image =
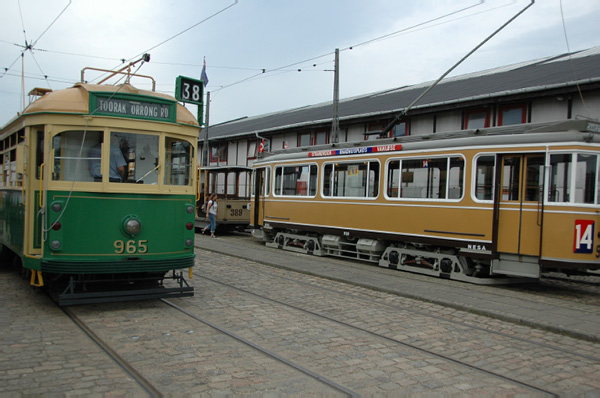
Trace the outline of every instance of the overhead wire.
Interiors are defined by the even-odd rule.
[[[563,9],[562,0],[559,1],[560,6],[560,10],[563,32],[567,49],[569,56],[570,66],[575,80],[578,93],[588,117],[589,117],[589,110],[584,99],[579,82],[574,64],[573,59],[571,52],[566,26]]]
[[[475,7],[479,7],[485,3],[485,0],[480,0],[477,4],[473,4],[440,16],[435,17],[423,22],[401,29],[397,31],[385,34],[369,40],[342,48],[340,51],[350,50],[354,48],[372,43],[377,41],[384,40],[391,37],[414,30],[419,27],[423,27],[429,25],[433,22],[441,20],[465,11]],[[219,91],[254,79],[267,73],[284,70],[293,66],[302,65],[315,60],[334,55],[336,51],[332,51],[327,53],[275,68],[271,69],[263,69],[263,72],[259,73],[229,84],[224,85],[213,91]],[[486,10],[482,12],[488,12],[492,10]],[[297,71],[304,70],[304,68],[301,68]],[[461,18],[472,16],[470,15]],[[332,60],[327,62],[334,62]]]
[[[238,4],[238,0],[234,0],[234,2],[226,7],[225,7],[196,23],[174,35],[166,39],[144,51],[133,57],[125,61],[126,62],[139,57],[144,54],[149,54],[153,50],[159,47],[181,35],[196,27],[201,24],[211,19],[224,12],[230,8]],[[119,67],[120,65],[113,68],[113,69]]]
[[[462,12],[475,7],[481,6],[486,0],[481,0],[476,4],[474,4],[441,16],[433,18],[428,20],[406,28],[401,29],[397,31],[387,34],[344,48],[340,49],[340,51],[351,49],[374,42],[386,39],[408,31],[413,30],[418,27],[427,25],[433,22],[444,19],[448,17]]]
[[[211,19],[224,12],[230,8],[238,4],[238,0],[234,0],[234,2],[196,23],[168,38],[155,45],[131,58],[127,59],[121,59],[121,64],[114,66],[111,70],[118,68],[125,63],[137,58],[145,54],[149,54],[153,50],[157,48],[187,32],[201,24]],[[107,74],[101,74],[95,79],[100,79]]]
[[[64,8],[52,22],[48,26],[40,35],[35,41],[31,43],[30,47],[34,47],[41,38],[53,25],[62,15],[67,9],[71,4],[71,0],[69,0],[68,4],[64,7]]]
[[[37,39],[30,43],[28,41],[20,0],[18,0],[18,6],[19,12],[25,44],[23,45],[14,44],[23,48],[20,54],[10,66],[4,69],[4,73],[0,77],[0,78],[4,77],[17,61],[20,58],[24,60],[24,56],[27,51],[29,51],[36,65],[42,74],[49,88],[51,88],[47,75],[43,71],[33,53],[33,48],[43,36],[63,14],[71,4],[71,0],[68,3],[63,9],[46,28],[39,36]],[[23,81],[22,86],[23,108],[25,105],[24,78],[25,74],[24,65],[24,61],[22,63],[22,71],[21,76]]]

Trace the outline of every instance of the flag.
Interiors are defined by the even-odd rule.
[[[263,153],[265,148],[264,145],[264,140],[261,140],[258,151],[259,153]]]
[[[204,58],[203,68],[201,74],[201,78],[200,80],[204,82],[204,86],[207,86],[209,80],[206,73],[206,62]]]

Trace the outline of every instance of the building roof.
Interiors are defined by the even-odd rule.
[[[446,106],[472,101],[504,97],[554,89],[563,89],[581,84],[600,83],[600,46],[587,50],[534,60],[454,77],[443,80],[426,95],[412,110]],[[332,121],[332,101],[325,103],[240,119],[215,125],[209,128],[210,139],[260,134],[291,128],[303,128]],[[339,117],[341,121],[360,118],[381,116],[388,118],[409,106],[433,82],[427,82],[415,85],[406,86],[341,100],[339,104]]]

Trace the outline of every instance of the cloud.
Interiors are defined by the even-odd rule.
[[[302,2],[287,2],[268,0],[239,0],[235,6],[181,34],[176,35],[231,4],[235,0],[217,0],[210,2],[187,0],[168,2],[163,0],[133,1],[106,0],[102,2],[74,2],[34,46],[33,56],[25,54],[25,92],[36,86],[58,89],[70,86],[80,78],[80,70],[87,66],[111,69],[121,65],[120,59],[129,59],[151,48],[151,61],[139,72],[156,77],[158,90],[172,94],[176,76],[181,75],[199,78],[204,57],[207,61],[211,95],[211,123],[333,100],[333,51],[340,47],[340,94],[343,98],[436,79],[489,34],[530,2],[526,0],[458,0],[395,1],[391,0],[306,0]],[[566,52],[559,0],[539,1],[455,70],[453,74],[467,73]],[[21,64],[19,55],[25,42],[21,20],[22,15],[29,43],[38,38],[68,3],[21,0],[21,14],[16,1],[3,6],[4,22],[1,28],[0,53],[4,68],[17,61],[0,79],[0,118],[3,124],[21,109]],[[569,0],[562,3],[571,50],[579,50],[599,45],[600,29],[600,7],[595,0]],[[472,5],[476,7],[411,31],[359,46],[357,45]]]

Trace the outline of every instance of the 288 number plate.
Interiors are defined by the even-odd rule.
[[[120,240],[116,240],[113,244],[116,254],[143,254],[148,252],[147,240],[137,240],[139,241],[131,240],[126,241]]]

